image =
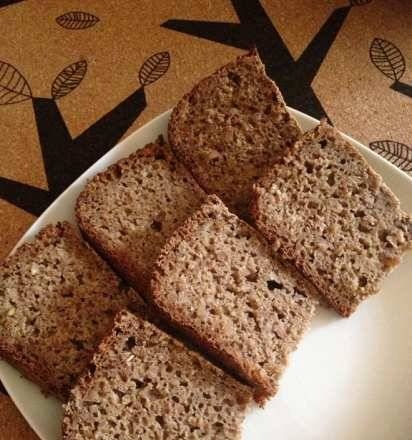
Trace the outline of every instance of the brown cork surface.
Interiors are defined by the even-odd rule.
[[[18,411],[10,399],[4,395],[0,395],[0,440],[37,440],[38,438]]]
[[[281,87],[288,104],[316,117],[327,116],[340,130],[381,151],[408,171],[412,171],[412,40],[412,3],[407,0],[290,0],[286,2],[278,0],[141,0],[98,1],[64,0],[21,1],[0,0],[1,45],[0,56],[0,259],[4,258],[31,223],[70,182],[122,138],[170,107],[201,78],[256,44],[271,76]],[[0,415],[1,437],[25,439],[31,438],[22,419],[1,396]]]

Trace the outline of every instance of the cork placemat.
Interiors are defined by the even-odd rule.
[[[0,394],[0,440],[37,440],[38,438],[32,430],[9,398],[5,394]]]
[[[326,1],[224,0],[83,1],[77,0],[43,1],[0,0],[0,202],[0,259],[4,258],[27,228],[71,182],[120,140],[157,115],[169,108],[200,79],[255,45],[267,67],[268,74],[278,83],[289,105],[318,118],[326,117],[338,128],[386,157],[406,172],[412,173],[412,4],[407,0],[330,0]],[[0,439],[27,439],[34,438],[5,395],[0,397]]]

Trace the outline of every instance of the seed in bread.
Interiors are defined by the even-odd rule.
[[[216,196],[209,196],[206,203],[179,228],[167,242],[160,255],[152,281],[152,302],[161,315],[173,325],[185,332],[196,344],[233,372],[256,388],[255,398],[260,403],[276,392],[280,375],[285,366],[288,354],[295,349],[314,312],[316,301],[308,294],[312,292],[310,284],[299,279],[272,254],[268,245],[261,235],[250,226],[232,214]]]
[[[306,133],[281,163],[276,164],[255,186],[252,213],[258,228],[286,258],[291,260],[317,287],[326,300],[343,316],[351,315],[363,299],[378,291],[380,282],[389,271],[399,264],[403,252],[412,245],[412,217],[401,211],[397,198],[365,161],[361,154],[332,127],[323,121],[318,127]]]
[[[238,440],[247,403],[252,399],[250,390],[168,335],[143,319],[126,312],[121,312],[118,316],[111,334],[103,341],[93,359],[91,371],[81,379],[72,392],[70,400],[65,407],[63,425],[63,440],[106,439],[138,439],[142,440],[159,439],[184,440],[189,439]]]
[[[287,110],[281,93],[275,83],[266,75],[265,70],[256,50],[249,53],[241,56],[203,80],[179,102],[173,111],[169,122],[168,133],[171,146],[178,157],[188,168],[206,192],[217,195],[236,213],[242,217],[247,217],[252,185],[274,158],[295,142],[302,133],[296,121]]]
[[[111,327],[116,313],[138,299],[136,293],[125,286],[102,259],[82,241],[76,230],[67,222],[46,226],[34,240],[23,245],[0,266],[0,290],[1,294],[0,309],[0,356],[16,366],[28,377],[40,385],[46,392],[51,393],[64,400],[77,378],[89,361],[101,338]]]
[[[150,144],[126,158],[121,160],[90,180],[78,198],[76,206],[76,215],[80,228],[88,240],[112,265],[124,277],[140,292],[144,295],[148,287],[152,268],[160,250],[166,239],[181,223],[189,215],[198,208],[205,194],[182,165],[178,163],[167,144],[160,137],[156,143]]]

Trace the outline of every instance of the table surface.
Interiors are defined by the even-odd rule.
[[[324,1],[226,0],[148,1],[122,0],[115,2],[91,0],[86,3],[79,0],[43,1],[0,0],[0,20],[2,31],[0,59],[0,260],[5,257],[24,232],[50,203],[84,170],[120,140],[157,115],[169,108],[200,79],[253,46],[257,47],[271,77],[278,83],[288,104],[317,118],[326,117],[341,130],[387,157],[407,172],[412,172],[412,43],[412,4],[406,0],[334,0]],[[36,438],[4,392],[0,388],[0,440],[23,440]],[[154,62],[164,67],[155,78],[145,76],[141,67]],[[86,149],[92,144],[96,147],[94,153]]]

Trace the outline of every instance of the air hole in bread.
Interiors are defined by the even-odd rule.
[[[63,293],[60,295],[64,298],[71,298],[73,297],[73,293],[70,291]]]
[[[278,282],[275,280],[268,280],[267,282],[267,286],[269,290],[273,291],[275,289],[281,289],[283,288],[283,284]]]
[[[307,298],[307,294],[303,291],[301,289],[295,288],[295,291],[300,295],[305,298]]]
[[[134,386],[138,389],[141,389],[145,387],[146,386],[145,382],[142,381],[138,379],[132,378],[131,381],[136,385]]]
[[[365,287],[367,285],[367,281],[368,281],[366,277],[364,276],[362,276],[360,277],[358,282],[360,287]]]
[[[131,350],[136,346],[136,340],[134,336],[132,336],[127,339],[125,344],[126,350],[130,351]]]
[[[157,415],[155,418],[156,421],[159,425],[164,426],[165,423],[164,420],[163,416]]]
[[[313,173],[314,165],[313,163],[306,161],[305,161],[304,165],[306,169],[306,172],[309,174]]]
[[[129,287],[124,281],[125,280],[120,280],[118,284],[118,287],[121,292],[123,292],[128,291]]]
[[[386,238],[388,233],[387,230],[382,230],[380,231],[379,231],[378,235],[380,240],[384,242],[386,242]]]
[[[81,351],[82,350],[85,348],[84,345],[83,341],[75,339],[71,339],[71,342],[77,350]]]
[[[213,426],[218,429],[221,430],[223,427],[223,423],[219,422],[215,422]]]
[[[113,173],[115,177],[116,178],[120,178],[122,174],[122,170],[120,166],[119,165],[115,165],[114,167],[113,165]]]
[[[125,393],[115,388],[114,387],[113,391],[119,398],[120,400],[124,397]]]
[[[327,184],[328,182],[329,186],[331,186],[335,185],[336,181],[335,183],[335,175],[334,173],[330,173],[327,179]]]
[[[159,232],[162,230],[162,222],[161,222],[157,220],[153,220],[151,224],[151,228],[156,231]]]
[[[156,150],[155,154],[154,156],[156,160],[163,160],[165,159],[165,155],[163,151],[161,150]]]
[[[322,149],[326,147],[327,143],[328,142],[324,139],[321,139],[319,142],[320,146]]]
[[[228,76],[229,80],[233,82],[238,86],[240,86],[241,82],[241,79],[239,75],[233,72],[228,72]]]

